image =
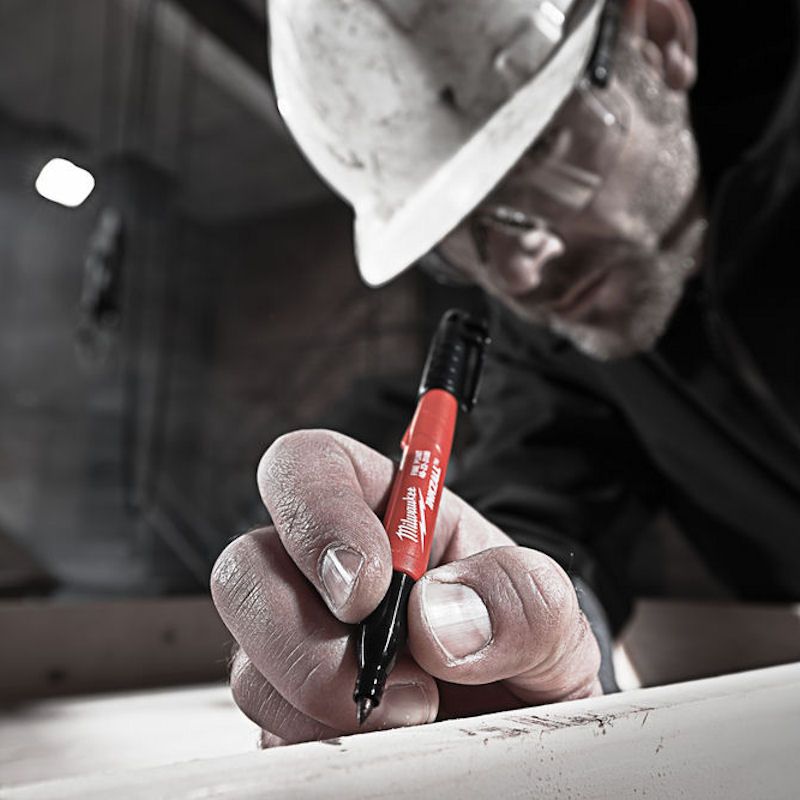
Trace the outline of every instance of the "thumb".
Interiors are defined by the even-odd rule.
[[[409,602],[409,645],[416,662],[433,676],[452,683],[476,685],[503,681],[518,698],[531,704],[587,696],[600,690],[597,678],[600,662],[599,647],[577,601],[576,593],[566,573],[551,559],[538,551],[516,546],[493,548],[428,572],[416,585]]]

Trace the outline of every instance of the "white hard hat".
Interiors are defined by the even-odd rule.
[[[355,210],[356,256],[363,279],[372,286],[384,284],[429,251],[477,206],[538,136],[582,76],[595,41],[603,0],[269,0],[272,68],[279,109],[296,140],[316,170]]]

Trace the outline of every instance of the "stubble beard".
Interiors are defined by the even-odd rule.
[[[649,264],[645,267],[635,261],[618,264],[613,268],[630,272],[630,288],[624,304],[613,312],[605,313],[601,311],[587,315],[586,321],[573,321],[551,315],[547,324],[554,332],[570,341],[578,350],[595,359],[604,361],[629,357],[652,349],[663,334],[681,299],[686,281],[693,269],[693,261],[674,252],[651,255]]]
[[[604,361],[629,357],[653,348],[666,329],[682,297],[687,280],[696,272],[707,224],[698,209],[697,213],[688,216],[684,227],[667,248],[649,249],[624,244],[598,249],[591,259],[593,268],[609,272],[607,280],[616,282],[619,296],[610,309],[599,304],[585,312],[581,319],[565,318],[538,301],[527,305],[524,299],[500,298],[515,314],[526,322],[545,327],[572,343],[579,351],[595,359]],[[554,270],[568,272],[568,265],[553,263]]]

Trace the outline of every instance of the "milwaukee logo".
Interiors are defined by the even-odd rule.
[[[408,487],[403,497],[405,505],[405,514],[398,524],[395,534],[398,538],[420,544],[424,549],[427,531],[426,527],[425,504],[421,490]]]

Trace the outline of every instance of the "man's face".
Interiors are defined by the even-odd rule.
[[[620,358],[650,348],[664,329],[679,300],[686,278],[692,273],[704,226],[697,204],[698,165],[695,141],[689,125],[685,92],[671,91],[640,51],[640,41],[623,31],[616,53],[612,80],[608,88],[585,91],[569,100],[549,126],[545,136],[519,162],[478,209],[441,244],[442,254],[523,319],[549,327],[595,358]],[[595,104],[598,119],[608,121],[607,132],[589,119]]]

